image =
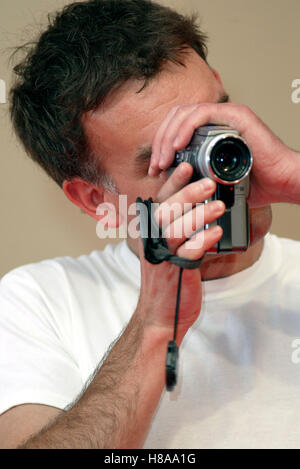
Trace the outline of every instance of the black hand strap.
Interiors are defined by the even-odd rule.
[[[153,201],[151,198],[144,201],[138,197],[136,202],[139,219],[139,229],[144,248],[144,256],[151,264],[158,264],[164,261],[170,262],[180,267],[179,278],[177,292],[176,307],[174,323],[174,333],[173,340],[168,343],[166,362],[166,387],[168,391],[172,391],[177,383],[177,374],[179,351],[176,342],[177,326],[180,301],[181,285],[183,269],[194,269],[199,267],[203,258],[196,260],[192,260],[174,255],[168,249],[166,240],[162,235],[162,230],[157,224],[152,213]]]
[[[137,198],[136,204],[140,223],[140,234],[144,247],[145,258],[152,264],[157,264],[164,261],[168,261],[184,269],[194,269],[199,267],[202,261],[202,258],[198,260],[192,260],[174,255],[168,249],[166,241],[162,235],[162,231],[155,221],[152,211],[152,206],[153,202],[152,197],[144,201],[140,198]]]

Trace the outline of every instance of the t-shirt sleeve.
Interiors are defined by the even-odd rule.
[[[0,283],[0,414],[14,406],[31,403],[52,406],[62,409],[73,402],[82,389],[83,385],[82,379],[75,359],[70,348],[64,339],[64,334],[56,324],[60,322],[56,320],[60,314],[65,315],[65,311],[55,310],[55,315],[45,293],[34,276],[25,268],[18,268],[3,277]]]

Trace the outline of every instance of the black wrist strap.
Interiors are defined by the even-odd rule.
[[[153,264],[157,264],[164,261],[168,261],[184,269],[194,269],[200,266],[202,259],[196,260],[192,260],[174,255],[168,249],[166,240],[162,235],[162,231],[155,221],[152,211],[152,206],[153,202],[152,197],[144,201],[140,198],[137,198],[136,204],[140,223],[140,236],[144,246],[144,254],[146,259]]]
[[[176,306],[174,322],[174,331],[173,340],[168,343],[166,362],[166,387],[168,391],[172,391],[177,383],[177,374],[179,351],[176,343],[177,327],[180,302],[181,285],[183,269],[194,269],[199,267],[203,258],[196,260],[192,260],[180,257],[173,254],[168,250],[166,239],[162,235],[162,230],[157,224],[152,213],[153,201],[151,198],[144,201],[138,197],[136,203],[137,207],[137,213],[139,217],[139,227],[140,235],[144,248],[144,256],[151,264],[158,264],[164,261],[170,262],[180,267],[177,291]]]

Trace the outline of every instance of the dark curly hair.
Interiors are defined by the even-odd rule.
[[[13,125],[27,152],[34,161],[38,162],[61,187],[64,180],[80,177],[94,184],[103,183],[103,174],[99,169],[99,163],[90,150],[81,120],[84,113],[97,108],[109,92],[120,86],[130,79],[141,79],[145,84],[160,71],[166,61],[181,63],[181,55],[187,47],[192,47],[205,61],[207,52],[205,42],[206,38],[196,24],[194,16],[185,17],[166,7],[148,0],[93,0],[69,4],[54,15],[48,15],[48,27],[35,42],[20,47],[26,51],[26,58],[15,67],[16,81],[10,92],[11,105],[10,109]]]

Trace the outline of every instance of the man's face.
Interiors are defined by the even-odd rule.
[[[85,122],[85,127],[93,149],[96,153],[101,155],[101,166],[114,180],[121,194],[127,194],[129,203],[135,202],[137,195],[145,198],[154,197],[163,183],[160,178],[152,178],[147,175],[151,153],[142,158],[137,157],[141,151],[150,148],[156,131],[172,106],[202,102],[217,102],[221,96],[225,94],[222,85],[218,82],[210,68],[195,52],[191,51],[186,57],[185,61],[186,67],[169,63],[166,69],[154,79],[139,93],[143,83],[139,81],[131,81],[124,85],[121,89],[109,96],[96,112],[90,113]]]
[[[128,196],[128,206],[134,202],[139,195],[144,199],[151,197],[155,200],[156,195],[164,182],[160,177],[153,178],[148,176],[148,171],[151,152],[151,145],[157,130],[171,108],[177,105],[192,104],[204,102],[218,102],[223,99],[226,94],[220,81],[206,63],[191,49],[185,57],[185,67],[169,63],[160,74],[156,77],[141,91],[143,83],[139,81],[130,81],[106,98],[105,102],[95,111],[88,114],[83,122],[92,149],[95,153],[101,155],[101,166],[113,179],[120,193]],[[111,202],[117,205],[117,196],[112,196]]]

